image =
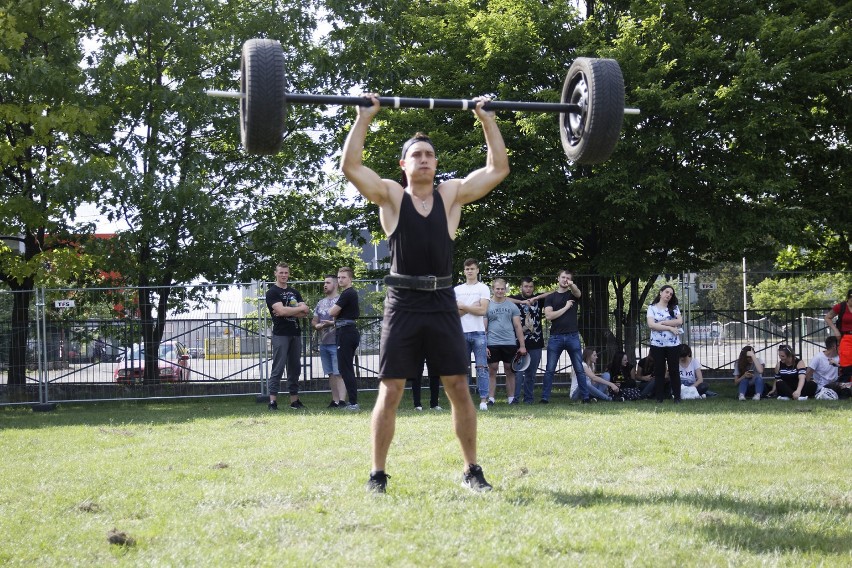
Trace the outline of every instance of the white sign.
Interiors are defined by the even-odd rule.
[[[75,306],[75,301],[73,300],[58,300],[54,302],[55,307],[59,309],[70,308],[76,307]]]
[[[699,289],[702,290],[714,290],[717,288],[717,284],[715,280],[714,281],[708,282],[703,282],[699,284]]]

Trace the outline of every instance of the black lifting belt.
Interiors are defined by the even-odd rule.
[[[384,281],[385,285],[396,288],[425,291],[434,291],[441,289],[450,288],[452,285],[452,276],[437,277],[432,275],[414,276],[395,274],[389,274],[384,277]]]

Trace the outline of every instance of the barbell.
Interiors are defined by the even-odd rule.
[[[559,113],[560,137],[567,158],[577,164],[595,164],[605,161],[612,153],[618,140],[624,114],[639,114],[639,109],[624,108],[624,85],[621,69],[614,59],[577,58],[570,67],[563,85],[560,103],[507,101],[491,100],[484,105],[483,109]],[[282,147],[287,104],[371,106],[372,102],[368,97],[288,93],[283,50],[279,41],[267,39],[250,39],[242,47],[240,92],[207,90],[208,96],[240,99],[240,140],[248,154],[275,155]],[[474,100],[410,98],[383,96],[378,98],[382,107],[473,110],[476,104]]]

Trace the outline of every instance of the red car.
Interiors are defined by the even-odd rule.
[[[165,382],[176,382],[189,380],[190,369],[189,364],[190,355],[187,347],[178,341],[167,341],[160,344],[158,355],[158,380]],[[145,358],[144,349],[135,343],[125,354],[119,357],[114,374],[115,381],[122,384],[139,384],[143,383]]]

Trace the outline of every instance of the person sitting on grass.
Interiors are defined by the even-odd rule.
[[[641,398],[644,399],[650,398],[654,392],[655,385],[655,381],[653,373],[654,365],[653,356],[649,353],[646,357],[642,358],[637,362],[637,366],[635,378],[637,379],[639,388],[641,389]]]
[[[700,362],[693,355],[691,348],[688,344],[681,344],[680,348],[679,369],[679,379],[682,386],[695,387],[699,396],[705,397],[708,391],[707,385],[703,380],[703,376]]]
[[[805,383],[806,367],[804,361],[795,355],[790,345],[781,345],[778,351],[779,360],[775,368],[775,380],[773,388],[767,396],[776,396],[780,400],[804,400],[815,395],[816,391],[816,384],[812,381]]]
[[[583,370],[588,380],[587,385],[590,397],[594,399],[609,401],[616,400],[623,400],[618,393],[619,387],[613,383],[596,374],[594,370],[598,359],[598,355],[594,348],[585,348],[583,352]],[[575,373],[572,373],[572,381],[570,395],[572,400],[580,400],[580,394]],[[607,394],[609,389],[613,389],[614,397]]]
[[[764,363],[756,354],[751,345],[747,345],[742,348],[733,370],[734,382],[738,389],[738,400],[743,401],[750,397],[754,400],[760,400],[764,392],[764,380],[762,374],[764,370]]]
[[[606,379],[616,384],[619,388],[619,394],[626,400],[639,400],[641,397],[641,390],[636,380],[636,368],[631,364],[627,355],[624,351],[620,350],[615,352],[606,372],[601,375]]]

